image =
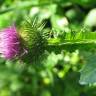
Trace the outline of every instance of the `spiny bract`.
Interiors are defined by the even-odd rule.
[[[47,42],[46,38],[44,37],[43,30],[45,23],[41,23],[37,21],[39,20],[35,19],[33,20],[29,19],[31,20],[27,20],[24,22],[22,31],[20,32],[21,38],[23,38],[24,43],[24,47],[25,45],[27,50],[28,50],[28,54],[26,56],[25,55],[23,59],[26,60],[26,57],[28,62],[28,60],[32,62],[33,62],[37,60],[38,60],[38,59],[42,54],[43,53],[46,46]]]

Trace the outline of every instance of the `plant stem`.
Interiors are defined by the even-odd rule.
[[[87,39],[83,40],[78,41],[80,40],[62,40],[59,38],[52,38],[54,39],[49,39],[48,41],[48,45],[51,45],[55,46],[56,45],[57,46],[66,45],[79,44],[96,44],[96,40],[90,40],[92,39],[87,40],[89,39],[85,40]]]
[[[50,3],[38,4],[34,4],[30,2],[26,2],[28,3],[26,5],[25,2],[22,2],[22,4],[19,4],[15,6],[6,8],[7,9],[1,10],[0,9],[0,14],[3,14],[8,12],[13,11],[18,8],[19,9],[25,9],[38,6],[40,7],[41,6],[45,6],[51,4],[56,4],[54,3]]]

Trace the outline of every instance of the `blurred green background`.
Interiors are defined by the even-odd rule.
[[[37,64],[29,64],[23,63],[18,60],[5,60],[2,58],[0,58],[0,96],[96,96],[96,85],[95,83],[89,84],[89,82],[93,82],[96,81],[95,77],[94,76],[92,72],[93,77],[89,76],[94,68],[96,67],[95,60],[96,54],[96,46],[92,45],[91,46],[83,44],[78,45],[78,44],[74,46],[72,45],[55,47],[54,46],[50,48],[49,46],[48,50],[44,54],[46,58],[41,62],[38,61]],[[19,29],[22,24],[22,22],[28,17],[32,17],[30,18],[37,17],[38,15],[40,21],[42,21],[46,22],[45,30],[49,31],[50,29],[55,30],[56,30],[56,35],[60,34],[64,39],[62,35],[62,31],[70,32],[71,28],[77,31],[81,29],[83,25],[86,26],[86,30],[93,32],[95,32],[96,30],[96,0],[0,0],[0,29],[2,29],[15,23],[19,31]],[[81,80],[79,83],[80,76],[80,72],[82,67],[86,62],[89,64],[89,68],[85,66],[82,73],[85,73],[81,76]],[[88,85],[81,85],[85,82]],[[93,61],[87,58],[94,59]],[[92,64],[94,65],[91,69]],[[86,73],[89,77],[87,78]],[[94,74],[96,73],[94,70]]]

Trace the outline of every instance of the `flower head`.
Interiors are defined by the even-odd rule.
[[[17,55],[19,54],[20,50],[20,46],[19,37],[16,31],[16,29],[14,25],[12,26],[11,26],[0,31],[0,51],[1,57],[3,57],[7,59],[11,59]]]

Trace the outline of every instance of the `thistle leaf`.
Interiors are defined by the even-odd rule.
[[[52,38],[51,37],[48,41],[49,45],[57,45],[55,46],[60,45],[64,45],[77,44],[87,44],[94,43],[95,45],[96,41],[96,32],[91,32],[83,28],[82,29],[78,31],[74,30],[72,30],[69,32],[64,32],[66,31],[60,32],[59,33],[57,36],[58,37]],[[53,33],[56,33],[52,35],[54,35],[57,33],[55,32]]]

